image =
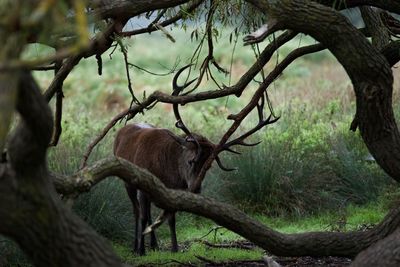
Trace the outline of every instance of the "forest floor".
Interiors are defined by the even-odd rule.
[[[206,219],[187,214],[178,214],[178,223],[179,253],[170,253],[169,231],[165,225],[161,226],[157,231],[160,250],[154,251],[146,250],[146,256],[138,256],[133,253],[130,244],[125,242],[113,242],[114,249],[125,262],[137,266],[254,266],[267,266],[267,258],[276,262],[282,267],[289,266],[347,266],[351,264],[351,259],[343,257],[281,257],[268,254],[265,250],[234,233]],[[348,206],[346,210],[346,223],[340,228],[337,222],[340,216],[335,213],[324,213],[314,216],[299,218],[273,218],[263,215],[253,215],[257,220],[282,233],[297,233],[319,231],[348,231],[359,230],[364,231],[369,229],[378,223],[384,216],[387,210],[380,204],[376,202],[365,206]]]
[[[241,266],[250,267],[265,266],[274,267],[278,267],[278,265],[273,265],[273,261],[284,267],[320,266],[336,267],[349,266],[351,262],[351,258],[341,257],[334,257],[330,256],[326,257],[312,257],[308,256],[300,257],[287,257],[265,256],[258,260],[254,259],[250,260],[234,260],[216,261],[196,254],[196,257],[199,261],[195,263],[187,262],[181,262],[177,260],[172,260],[161,263],[151,263],[149,262],[145,264],[137,265],[142,267],[167,265],[168,266],[185,266],[191,267],[195,266],[216,267],[237,267]],[[232,248],[246,250],[253,250],[258,249],[256,245],[244,240],[237,240],[235,241],[215,244],[207,242],[202,242],[207,246],[214,249],[223,248]],[[267,258],[269,259],[269,266],[268,263]]]

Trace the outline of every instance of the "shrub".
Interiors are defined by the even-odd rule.
[[[375,200],[383,190],[390,184],[390,180],[376,163],[370,163],[365,160],[368,153],[358,133],[348,132],[349,120],[333,125],[320,120],[325,116],[325,111],[316,112],[305,109],[301,112],[291,113],[292,117],[284,117],[280,123],[267,129],[264,135],[260,132],[257,137],[264,142],[252,149],[243,149],[243,154],[239,156],[228,156],[229,165],[238,167],[238,171],[232,174],[214,170],[211,179],[223,182],[223,187],[218,191],[224,197],[238,204],[272,215],[301,215],[313,213],[329,209],[336,209],[350,203],[363,204]],[[218,186],[218,182],[211,182],[210,186]],[[332,105],[328,105],[326,109],[332,109]],[[213,194],[219,190],[214,187]]]

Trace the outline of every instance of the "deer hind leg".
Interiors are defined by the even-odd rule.
[[[170,230],[171,240],[171,251],[173,252],[177,252],[178,250],[178,246],[176,232],[176,224],[175,213],[171,213],[169,217],[168,215],[168,222]]]
[[[129,197],[132,203],[134,216],[135,218],[135,229],[133,245],[133,250],[135,253],[139,253],[138,248],[139,245],[141,232],[142,232],[140,222],[139,224],[140,210],[139,203],[137,194],[137,190],[134,186],[127,184],[125,184],[126,189]]]

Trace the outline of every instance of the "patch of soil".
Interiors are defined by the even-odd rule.
[[[278,258],[274,259],[281,265],[286,267],[287,266],[293,267],[302,266],[323,266],[336,267],[349,266],[351,262],[351,259],[342,257],[334,257],[330,256],[326,257],[320,257],[316,258],[314,257],[310,257],[306,256],[308,257],[302,257]]]
[[[323,257],[319,258],[309,257],[284,257],[280,258],[274,258],[275,261],[279,263],[283,267],[301,267],[320,266],[335,267],[350,266],[351,260],[347,258],[337,257]],[[202,266],[213,267],[235,267],[244,266],[249,267],[268,266],[264,261],[260,260],[261,261],[231,261],[215,263],[206,263]]]
[[[310,257],[273,257],[273,259],[283,267],[291,267],[314,266],[319,266],[336,267],[349,266],[351,262],[351,259],[342,257],[334,257],[330,256],[326,257]],[[204,264],[201,266],[213,267],[222,266],[227,267],[231,267],[244,266],[248,267],[267,266],[266,262],[262,260],[252,261],[235,261],[215,262],[207,261],[207,259],[199,257],[200,260],[203,260]],[[258,246],[246,240],[236,240],[231,242],[215,244],[205,241],[201,242],[209,247],[220,248],[236,248],[249,250],[254,249]]]

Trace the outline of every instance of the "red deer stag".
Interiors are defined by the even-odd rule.
[[[129,161],[138,166],[146,169],[157,177],[169,188],[186,190],[191,187],[198,175],[208,157],[213,153],[215,145],[201,135],[190,133],[181,120],[178,109],[178,105],[174,105],[173,110],[178,121],[176,126],[185,132],[185,136],[178,136],[166,129],[157,128],[147,124],[140,123],[128,125],[119,130],[116,137],[114,145],[114,154]],[[134,251],[142,256],[145,252],[143,232],[147,225],[152,225],[151,212],[151,200],[147,194],[138,190],[132,184],[126,184],[126,188],[129,196],[132,202],[135,216],[135,228]],[[172,211],[167,217],[171,235],[172,251],[176,252],[178,248],[175,225],[175,215]],[[177,73],[173,81],[174,95],[178,95],[180,91],[195,81],[193,80],[182,86],[177,86],[177,79],[180,73],[189,66],[186,66]],[[153,230],[151,231],[150,242],[151,249],[157,248],[157,241]],[[225,170],[230,170],[223,167],[217,155],[216,159],[220,167]],[[199,193],[201,189],[201,185],[193,190],[195,193]]]
[[[212,152],[214,145],[204,137],[193,134],[197,141],[199,149],[191,137],[183,137],[177,136],[167,129],[156,128],[146,124],[133,124],[123,127],[118,133],[115,141],[114,150],[114,154],[119,157],[126,159],[138,166],[148,170],[162,181],[168,188],[185,190],[189,188],[196,178],[204,163]],[[132,184],[126,184],[126,188],[129,196],[133,204],[136,222],[134,250],[141,255],[145,254],[143,231],[148,224],[152,225],[151,214],[151,200],[147,194],[137,190]],[[172,251],[178,251],[175,227],[175,216],[171,215],[168,220],[171,234]],[[152,248],[157,248],[157,243],[154,232],[152,230],[150,244]],[[196,193],[200,193],[200,188],[197,188]],[[198,150],[202,152],[197,154]]]

